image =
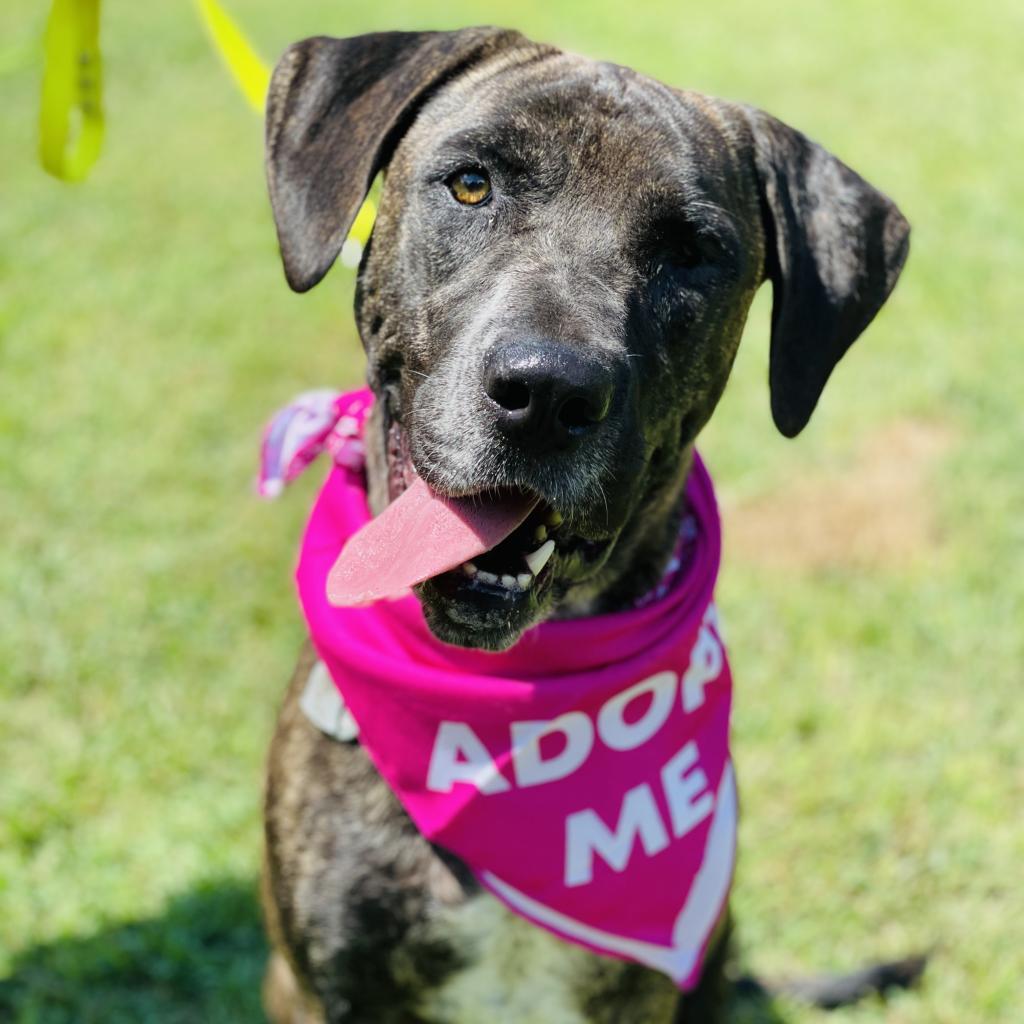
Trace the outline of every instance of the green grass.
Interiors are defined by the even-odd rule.
[[[249,492],[260,425],[269,412],[302,387],[355,383],[363,372],[350,314],[352,275],[340,269],[308,297],[290,295],[281,275],[261,176],[261,128],[218,65],[187,4],[105,4],[108,126],[106,150],[87,184],[71,188],[44,177],[34,160],[42,4],[13,0],[0,13],[0,694],[0,1019],[17,1022],[256,1021],[263,948],[256,907],[261,769],[274,711],[303,631],[289,580],[296,541],[316,481],[306,480],[277,506],[258,505]],[[938,538],[911,560],[785,570],[738,559],[726,564],[720,590],[738,686],[735,745],[743,792],[742,856],[736,900],[746,965],[772,975],[848,966],[929,946],[937,950],[922,991],[838,1013],[846,1024],[1018,1022],[1024,1002],[1024,518],[1021,281],[1024,277],[1023,7],[1016,0],[852,2],[590,3],[445,4],[441,19],[405,0],[387,5],[232,0],[233,10],[268,56],[305,34],[495,21],[684,85],[759,104],[821,140],[898,199],[915,228],[910,264],[894,300],[840,368],[810,429],[794,444],[772,433],[765,384],[768,296],[759,298],[732,384],[702,446],[727,503],[848,462],[885,424],[909,418],[943,425],[952,440],[924,484]],[[825,1018],[804,1008],[783,1006],[739,1015],[804,1024]]]

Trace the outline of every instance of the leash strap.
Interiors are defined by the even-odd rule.
[[[99,0],[54,0],[47,23],[44,41],[45,64],[40,112],[40,159],[45,170],[64,181],[78,181],[84,178],[98,157],[104,134],[104,116],[102,106],[102,62],[99,47]]]
[[[259,56],[237,24],[216,0],[194,0],[197,11],[207,30],[213,44],[251,107],[259,113],[263,112],[270,79],[270,69]]]

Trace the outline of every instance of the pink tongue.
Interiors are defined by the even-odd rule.
[[[496,546],[522,524],[538,501],[524,494],[508,495],[500,499],[448,498],[435,493],[418,477],[406,491],[350,538],[330,571],[327,582],[327,598],[335,606],[364,605],[379,599],[398,596],[415,584],[452,569]]]

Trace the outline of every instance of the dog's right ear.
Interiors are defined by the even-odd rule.
[[[334,262],[370,185],[429,92],[495,52],[528,43],[519,33],[491,28],[473,28],[452,32],[387,32],[342,39],[316,36],[291,46],[276,65],[269,88],[266,119],[266,162],[269,190],[286,277],[292,289],[303,293],[321,280]]]

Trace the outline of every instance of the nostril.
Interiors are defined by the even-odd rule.
[[[589,402],[581,396],[574,396],[566,400],[558,410],[558,419],[562,426],[572,431],[582,430],[598,421],[598,417],[594,416]]]
[[[580,393],[570,394],[557,409],[557,417],[559,424],[571,433],[579,433],[602,422],[608,414],[610,402],[610,393],[598,393],[595,389],[594,393]]]
[[[488,396],[500,406],[509,411],[518,411],[528,408],[531,398],[531,393],[527,384],[520,381],[498,379],[492,382],[487,390]]]

